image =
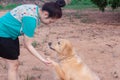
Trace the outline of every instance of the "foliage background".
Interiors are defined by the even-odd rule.
[[[84,9],[88,8],[86,9],[91,8],[98,8],[102,11],[104,11],[106,7],[111,7],[113,10],[119,7],[120,5],[120,0],[71,0],[71,3],[64,8],[71,9]],[[57,1],[55,0],[0,0],[0,9],[11,9],[21,4],[32,3],[32,4],[36,4],[40,6],[44,4],[45,2],[52,1]]]

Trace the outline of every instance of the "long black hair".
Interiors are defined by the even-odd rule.
[[[66,4],[64,0],[58,0],[55,2],[49,2],[45,3],[42,7],[42,11],[46,11],[50,14],[49,15],[48,17],[53,18],[61,18],[62,16],[62,12],[61,7],[64,7]]]

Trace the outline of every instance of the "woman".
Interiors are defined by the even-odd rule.
[[[46,64],[50,63],[49,61],[43,58],[42,57],[35,49],[32,45],[31,46],[32,40],[30,40],[34,37],[34,33],[36,28],[41,22],[45,24],[49,24],[54,22],[62,17],[62,12],[61,7],[65,6],[65,1],[63,0],[58,0],[55,2],[51,2],[45,3],[40,9],[37,5],[29,4],[21,5],[8,12],[3,16],[0,19],[0,57],[4,58],[7,62],[8,66],[8,80],[18,80],[18,73],[19,61],[18,61],[20,53],[19,45],[19,41],[18,37],[22,35],[24,36],[24,43],[27,49],[37,58],[41,61]]]

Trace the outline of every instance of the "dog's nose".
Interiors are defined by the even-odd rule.
[[[48,45],[51,46],[52,44],[52,42],[49,42]]]

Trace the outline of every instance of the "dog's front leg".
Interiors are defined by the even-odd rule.
[[[65,75],[63,71],[58,63],[50,59],[48,60],[51,61],[53,66],[54,66],[55,69],[58,76],[59,76],[60,80],[65,80]]]
[[[65,74],[59,64],[55,62],[54,66],[58,75],[59,76],[61,80],[65,80]]]

